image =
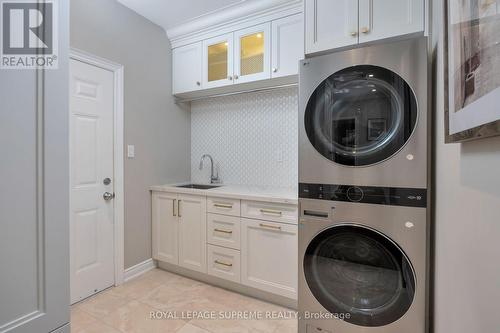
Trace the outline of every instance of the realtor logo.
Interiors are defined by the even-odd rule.
[[[0,68],[5,69],[56,69],[58,64],[57,53],[57,21],[56,0],[33,0],[29,1],[23,0],[4,0],[0,1],[1,35],[1,55]]]

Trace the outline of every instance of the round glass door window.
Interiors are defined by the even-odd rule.
[[[370,327],[384,326],[396,321],[406,313],[412,304],[415,293],[415,278],[411,264],[405,254],[392,240],[373,230],[359,226],[352,225],[333,227],[322,232],[314,238],[307,248],[303,264],[306,281],[312,293],[321,305],[332,314],[349,314],[345,321],[359,326]]]
[[[344,69],[330,76],[318,86],[308,101],[305,113],[305,127],[307,135],[311,143],[320,154],[332,161],[347,166],[367,166],[381,162],[389,158],[399,151],[406,143],[410,137],[416,125],[417,119],[417,103],[413,92],[410,87],[399,75],[385,68],[367,65],[361,65]]]

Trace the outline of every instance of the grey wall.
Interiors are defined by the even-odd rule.
[[[171,93],[171,54],[169,42],[164,31],[158,26],[113,0],[71,0],[71,46],[122,64],[125,68],[125,144],[135,144],[136,159],[125,159],[125,267],[130,267],[151,257],[150,197],[148,189],[150,185],[189,180],[190,176],[190,115],[188,110],[184,110],[175,105]]]
[[[435,158],[435,261],[435,332],[440,333],[500,332],[500,326],[498,316],[498,301],[500,297],[500,172],[500,137],[462,144],[444,145],[443,99],[442,6],[442,0],[433,1],[433,26],[436,63],[436,76],[435,121],[436,131]]]

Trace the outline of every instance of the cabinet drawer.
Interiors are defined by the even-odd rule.
[[[235,250],[211,245],[207,245],[208,259],[208,274],[214,276],[231,281],[238,283],[240,283],[241,279],[240,270],[241,267],[240,262],[240,251]]]
[[[209,197],[207,200],[207,210],[209,213],[213,213],[227,215],[236,216],[240,216],[240,200],[226,198],[222,198]]]
[[[297,205],[286,204],[272,203],[259,202],[251,201],[242,201],[241,208],[241,216],[247,218],[258,219],[277,222],[293,224],[297,224],[298,214],[298,210]]]
[[[238,250],[240,249],[240,217],[222,215],[209,213],[207,216],[207,241],[209,244],[226,247]]]

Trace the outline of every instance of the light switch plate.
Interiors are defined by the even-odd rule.
[[[135,146],[133,145],[128,145],[127,148],[127,157],[130,158],[134,158],[135,156]]]

